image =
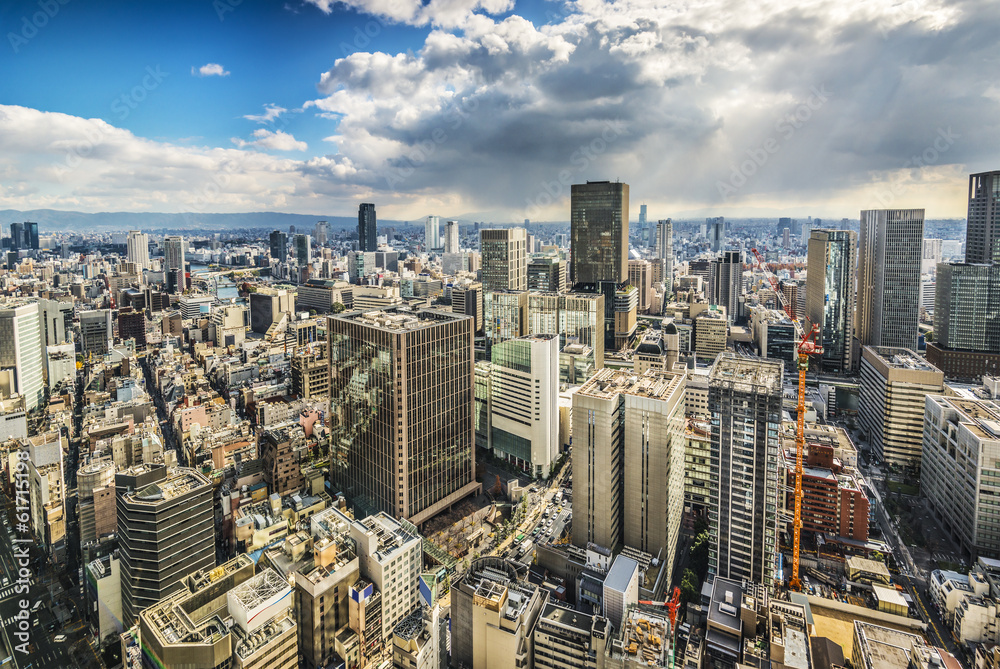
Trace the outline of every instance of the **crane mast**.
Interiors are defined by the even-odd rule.
[[[759,267],[767,279],[783,309],[794,325],[796,336],[799,340],[797,347],[797,360],[798,382],[796,432],[796,452],[793,531],[792,570],[789,587],[797,591],[802,589],[799,576],[800,562],[800,545],[802,521],[802,506],[803,492],[802,485],[805,442],[804,426],[805,410],[806,376],[809,366],[809,356],[823,354],[821,334],[818,324],[809,323],[809,330],[804,330],[795,313],[787,303],[774,275],[767,267],[763,258],[755,247],[752,252]]]

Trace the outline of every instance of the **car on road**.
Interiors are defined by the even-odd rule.
[[[57,643],[61,643],[65,641],[67,637],[63,634],[59,634],[54,637],[54,641]]]

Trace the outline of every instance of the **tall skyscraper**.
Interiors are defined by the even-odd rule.
[[[436,216],[428,216],[425,225],[425,250],[429,251],[432,249],[440,248],[440,217]]]
[[[506,228],[502,229],[481,229],[480,236],[483,289],[488,292],[510,290],[527,290],[527,234],[523,228]]]
[[[5,304],[0,310],[0,374],[4,375],[9,386],[6,392],[21,394],[24,398],[27,411],[34,410],[44,399],[43,354],[41,326],[38,302]]]
[[[380,511],[419,524],[476,491],[473,412],[474,397],[473,318],[429,309],[412,312],[391,308],[376,312],[354,312],[328,317],[330,374],[331,482],[334,491],[344,492],[359,515]]]
[[[726,246],[725,227],[725,221],[724,217],[706,218],[707,229],[709,240],[711,244],[711,250],[714,252],[719,252]]]
[[[377,222],[375,206],[373,203],[362,203],[359,207],[358,222],[359,244],[359,250],[363,252],[375,252],[377,249]]]
[[[740,315],[739,299],[743,293],[743,271],[742,252],[734,250],[724,251],[720,258],[712,260],[709,279],[709,300],[711,304],[725,307],[730,322],[738,322]]]
[[[857,235],[851,230],[812,230],[808,243],[808,269],[806,281],[806,316],[811,322],[820,326],[824,352],[821,361],[823,371],[841,374],[850,372],[852,368],[855,309],[855,272],[857,252]]]
[[[11,241],[10,246],[11,250],[16,251],[28,248],[25,244],[24,239],[24,224],[19,222],[12,222],[10,225]]]
[[[918,349],[919,296],[924,216],[924,209],[897,210],[861,210],[857,294],[856,334],[861,346],[892,347]]]
[[[138,264],[140,269],[147,269],[150,267],[148,247],[149,242],[148,235],[139,231],[133,230],[128,233],[127,244],[127,261]]]
[[[647,227],[647,204],[641,204],[640,208],[638,226],[638,232],[641,237],[641,241],[651,246],[648,236],[649,231]]]
[[[329,239],[329,223],[324,220],[317,222],[314,227],[313,238],[318,245],[321,246],[325,245]]]
[[[585,184],[573,184],[571,189],[571,282],[593,286],[590,292],[600,292],[596,287],[602,283],[621,284],[628,279],[627,258],[628,254],[629,222],[628,211],[629,185],[619,182],[599,181],[589,182]]]
[[[710,568],[717,576],[769,585],[775,576],[777,553],[778,452],[781,423],[783,362],[775,360],[738,356],[732,353],[721,353],[709,374],[709,410],[711,414],[711,469],[718,488],[711,491],[710,511]]]
[[[1000,263],[1000,257],[994,254],[1000,254],[1000,220],[1000,170],[970,175],[968,216],[967,220],[966,253],[966,263],[985,263],[995,260]]]
[[[662,261],[663,268],[662,275],[667,295],[672,294],[673,290],[673,257],[672,234],[672,219],[659,220],[656,225],[655,257]]]
[[[276,230],[270,233],[269,239],[270,257],[284,263],[287,259],[287,242],[288,238],[286,233]]]
[[[212,484],[204,475],[194,469],[180,468],[169,470],[162,465],[142,464],[116,475],[116,505],[119,552],[121,563],[121,590],[123,619],[131,625],[141,611],[182,588],[182,579],[193,572],[215,566],[215,547]]]
[[[655,554],[663,552],[665,564],[672,564],[683,512],[684,472],[684,400],[685,374],[652,369],[637,378],[632,370],[605,369],[597,372],[573,397],[571,417],[574,437],[573,460],[573,508],[572,541],[582,549],[592,542],[612,550],[624,545]]]
[[[927,344],[927,360],[940,369],[950,378],[977,379],[984,374],[1000,374],[1000,263],[982,264],[942,263],[937,265],[934,313],[934,341]]]
[[[294,238],[295,253],[300,272],[300,278],[305,271],[305,278],[301,280],[308,279],[308,270],[311,264],[312,259],[311,250],[311,236],[306,234],[297,234]]]
[[[448,221],[446,224],[444,239],[444,253],[460,253],[459,242],[459,225],[458,221]]]
[[[175,282],[172,287],[175,293],[182,293],[186,288],[185,240],[180,236],[167,236],[164,240],[164,271],[167,276],[167,283],[170,284],[170,277],[175,276]]]

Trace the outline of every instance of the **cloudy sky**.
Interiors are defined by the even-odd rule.
[[[928,217],[964,217],[968,173],[1000,168],[1000,4],[994,0],[702,0],[675,1],[376,0],[256,2],[252,0],[152,0],[114,3],[85,0],[2,2],[0,15],[0,208],[89,211],[232,212],[268,210],[350,216],[361,201],[375,201],[382,218],[471,215],[494,220],[568,220],[568,183],[617,178],[630,184],[633,219],[644,201],[652,218],[712,215],[856,217],[861,208],[926,207]]]

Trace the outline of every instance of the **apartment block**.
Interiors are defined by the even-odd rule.
[[[723,578],[744,579],[756,584],[771,584],[775,574],[777,554],[778,455],[782,405],[783,362],[723,353],[717,358],[709,376],[709,407],[712,421],[711,466],[718,484],[718,494],[710,511],[710,569]]]
[[[501,292],[487,292],[484,296],[484,325],[483,330],[487,338],[493,343],[525,336],[528,332],[528,309],[529,293],[525,291],[505,291]]]

